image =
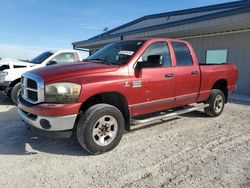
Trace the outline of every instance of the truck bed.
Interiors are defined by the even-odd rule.
[[[200,64],[201,78],[200,91],[200,95],[198,101],[202,101],[209,97],[210,90],[213,86],[215,84],[214,82],[219,80],[228,82],[227,83],[228,89],[228,93],[230,93],[234,91],[235,90],[235,86],[237,81],[238,73],[236,65],[232,64],[206,64]]]

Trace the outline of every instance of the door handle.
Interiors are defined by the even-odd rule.
[[[174,73],[169,73],[164,75],[166,76],[164,77],[169,78],[174,77]]]
[[[198,73],[198,71],[192,71],[191,74],[193,75],[197,75]]]

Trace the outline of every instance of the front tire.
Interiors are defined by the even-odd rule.
[[[77,131],[77,137],[78,141],[82,147],[92,154],[99,154],[110,151],[116,147],[120,141],[123,135],[125,126],[125,121],[123,116],[121,112],[115,107],[111,105],[105,104],[96,104],[88,109],[85,113],[81,115],[76,127]]]
[[[21,87],[21,83],[20,82],[16,84],[15,84],[13,88],[11,90],[11,95],[10,95],[12,100],[16,105],[17,103],[17,99],[20,92]]]
[[[222,112],[224,108],[225,102],[225,97],[224,93],[220,90],[216,89],[212,89],[209,98],[206,103],[207,103],[210,105],[204,109],[206,114],[211,117],[215,117],[220,115]]]

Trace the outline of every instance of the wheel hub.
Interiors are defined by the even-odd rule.
[[[109,132],[109,125],[107,123],[103,125],[102,124],[101,128],[98,129],[100,130],[99,134],[106,135],[107,132]]]
[[[222,96],[218,95],[215,99],[214,105],[214,109],[216,113],[220,113],[223,107],[223,100]]]
[[[110,144],[115,138],[117,134],[118,130],[118,124],[116,119],[112,116],[107,115],[102,117],[95,123],[92,135],[94,140],[97,145],[102,146],[106,146]]]

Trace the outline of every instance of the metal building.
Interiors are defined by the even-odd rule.
[[[235,97],[248,100],[250,97],[250,19],[250,1],[244,0],[243,1],[239,1],[202,7],[178,11],[149,15],[135,20],[103,33],[90,39],[72,43],[74,48],[80,48],[89,49],[92,53],[110,42],[141,37],[162,37],[179,38],[187,40],[191,42],[197,54],[200,63],[207,63],[212,60],[218,60],[218,63],[225,61],[227,63],[233,63],[237,64],[240,73]]]

